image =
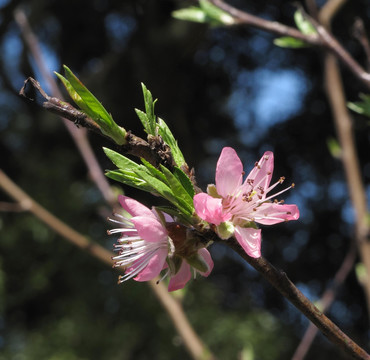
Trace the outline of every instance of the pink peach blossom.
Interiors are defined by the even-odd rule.
[[[249,256],[257,258],[261,256],[261,230],[256,227],[255,223],[270,225],[286,221],[299,219],[299,211],[296,205],[283,205],[283,201],[270,201],[274,198],[292,187],[293,185],[273,195],[267,195],[270,191],[283,182],[284,178],[280,178],[277,182],[270,186],[274,163],[273,153],[269,151],[265,152],[243,183],[243,166],[235,150],[229,147],[224,147],[217,163],[215,180],[217,185],[209,185],[207,190],[208,194],[202,193],[195,195],[194,200],[195,211],[200,218],[216,226],[219,236],[226,239],[233,235]]]
[[[191,266],[187,263],[186,258],[177,255],[175,243],[169,236],[169,233],[166,227],[167,222],[173,223],[173,219],[167,215],[148,208],[137,201],[128,197],[120,195],[118,198],[120,203],[125,211],[124,215],[115,214],[116,219],[108,219],[111,221],[120,225],[121,227],[108,231],[108,234],[120,233],[121,235],[115,247],[119,254],[113,258],[115,261],[115,267],[125,267],[125,274],[119,277],[119,284],[132,278],[137,281],[148,281],[153,279],[159,275],[163,269],[167,271],[164,277],[170,276],[169,291],[173,291],[184,287],[191,277]],[[194,272],[197,271],[204,276],[208,276],[212,270],[213,266],[213,262],[207,249],[197,249],[197,253],[207,269],[206,271],[199,271],[193,267]],[[180,266],[173,271],[174,267],[169,267],[167,262],[175,255],[180,260]]]

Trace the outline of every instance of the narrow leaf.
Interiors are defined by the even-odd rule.
[[[126,171],[132,171],[134,174],[134,170],[140,168],[140,165],[126,157],[108,148],[103,147],[103,150],[108,158],[120,169],[122,169]]]
[[[117,170],[108,171],[104,174],[108,177],[114,180],[129,186],[134,187],[143,191],[145,191],[153,193],[158,194],[155,190],[136,174],[132,175],[132,173],[130,172],[126,172],[120,169],[115,169]]]
[[[348,102],[347,105],[351,110],[363,115],[370,117],[370,95],[362,94],[363,93],[359,94],[359,96],[362,101],[358,102]]]
[[[206,14],[202,8],[192,6],[187,8],[177,10],[172,12],[172,16],[177,19],[180,20],[195,22],[201,23],[205,23],[208,19]]]
[[[135,111],[141,122],[146,132],[149,134],[151,130],[150,131],[149,120],[146,114],[142,111],[138,109],[135,109]]]
[[[188,193],[182,185],[180,181],[165,167],[161,165],[161,169],[163,173],[166,177],[169,184],[171,190],[175,197],[177,198],[178,202],[182,204],[182,206],[186,208],[191,215],[194,211],[193,199]]]
[[[309,45],[303,41],[292,37],[282,37],[274,39],[274,44],[277,46],[285,48],[301,48],[308,47]]]
[[[64,65],[65,74],[67,79],[76,92],[77,92],[84,102],[87,107],[97,116],[95,117],[100,117],[107,125],[111,125],[113,123],[113,119],[110,115],[97,99],[82,83],[73,73],[68,67]]]
[[[154,107],[156,100],[154,101],[151,93],[146,87],[143,83],[142,84],[141,82],[144,99],[146,113],[147,119],[147,125],[145,126],[144,127],[148,134],[155,135],[156,135],[156,120],[154,111]]]
[[[294,15],[294,19],[297,27],[302,33],[306,35],[310,35],[317,34],[317,32],[315,28],[303,14],[302,11],[298,10],[297,10]]]
[[[142,169],[136,169],[135,172],[140,178],[147,182],[147,184],[153,188],[156,192],[169,201],[178,207],[178,203],[176,198],[170,188],[164,183],[160,180],[154,177],[146,171]]]
[[[199,0],[200,6],[202,10],[206,13],[208,17],[214,21],[216,23],[213,25],[231,25],[235,23],[235,21],[233,17],[210,2],[206,0]]]
[[[168,144],[171,149],[172,154],[175,161],[178,166],[179,167],[186,163],[183,155],[179,147],[177,142],[174,137],[171,131],[163,119],[159,118],[158,119],[158,134],[163,138],[164,142]]]
[[[145,159],[141,159],[146,168],[154,177],[163,182],[167,184],[165,185],[168,185],[166,177],[160,170],[156,168],[147,161]]]
[[[57,75],[62,81],[72,98],[80,108],[100,126],[103,134],[113,139],[117,144],[122,145],[126,142],[125,138],[126,132],[123,128],[118,126],[114,121],[110,114],[106,110],[98,100],[82,83],[73,73],[68,67],[64,65],[66,79],[63,80],[62,76],[58,74]]]
[[[177,167],[175,167],[173,174],[180,182],[183,187],[192,199],[194,199],[193,198],[195,194],[194,188],[192,183],[188,176],[179,168]]]

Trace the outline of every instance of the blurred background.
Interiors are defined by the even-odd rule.
[[[172,19],[170,12],[195,2],[135,0],[64,0],[0,0],[0,168],[38,202],[75,229],[110,250],[116,239],[105,234],[110,226],[101,215],[111,211],[88,175],[84,162],[60,119],[19,97],[18,93],[26,77],[33,76],[50,93],[22,40],[13,12],[19,5],[24,10],[39,41],[50,72],[61,71],[62,64],[69,66],[112,114],[116,122],[140,136],[145,136],[133,108],[144,108],[140,82],[144,82],[158,100],[155,111],[172,129],[189,165],[195,168],[198,182],[203,189],[214,180],[215,165],[222,148],[229,145],[235,148],[248,171],[267,149],[275,152],[274,180],[285,175],[288,184],[294,182],[297,187],[285,194],[286,203],[298,203],[301,215],[299,221],[263,228],[263,254],[275,266],[284,270],[301,291],[313,301],[318,300],[340,266],[350,247],[354,219],[341,164],[328,150],[328,141],[336,136],[323,82],[321,53],[316,49],[289,50],[273,46],[273,35],[247,27],[217,28]],[[130,281],[118,287],[116,272],[71,245],[27,212],[6,211],[0,211],[0,360],[185,359],[190,358],[172,324],[156,298],[145,284]],[[198,278],[177,294],[198,334],[219,359],[290,359],[308,324],[307,320],[247,264],[225,246],[218,244],[209,248],[216,264],[209,279]],[[364,348],[369,344],[368,315],[363,291],[352,269],[329,312],[329,317]],[[333,32],[360,62],[365,60],[361,46],[351,37],[351,26],[358,15],[369,25],[370,7],[366,0],[346,4],[333,22]],[[294,26],[292,1],[233,1],[234,5],[261,17]],[[361,168],[370,198],[369,122],[366,118],[353,114]],[[321,334],[310,349],[307,359],[345,359]],[[88,134],[102,169],[113,169],[112,165],[102,152],[102,146],[115,148],[105,139]],[[348,100],[356,101],[359,92],[367,90],[346,70],[342,69]],[[157,204],[155,198],[126,187],[121,190],[150,206]],[[0,191],[0,202],[11,202],[10,198]]]

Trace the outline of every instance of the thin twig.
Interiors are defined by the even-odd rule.
[[[240,10],[228,4],[221,0],[210,0],[214,5],[225,11],[235,18],[238,24],[241,24],[251,26],[282,36],[289,36],[301,40],[310,45],[315,46],[319,46],[331,52],[346,65],[353,74],[364,84],[370,89],[370,73],[366,72],[361,66],[335,38],[330,32],[313,19],[310,20],[316,28],[318,34],[314,35],[305,35],[296,29],[277,22],[263,19]]]
[[[355,262],[357,253],[356,248],[353,242],[350,249],[347,253],[340,267],[335,276],[331,285],[327,288],[319,301],[319,306],[322,312],[324,313],[329,309],[335,298],[338,292],[338,289],[342,286],[351,270],[352,270]],[[291,360],[300,360],[304,359],[318,332],[318,328],[312,323],[310,323],[295,352]]]
[[[367,70],[370,71],[370,44],[365,28],[363,21],[361,18],[356,18],[353,27],[353,34],[355,38],[359,41],[362,46],[365,53],[366,54]]]
[[[111,257],[115,254],[77,232],[48,211],[34,200],[18,186],[0,169],[0,187],[12,198],[16,201],[22,209],[28,211],[38,218],[67,241],[81,249],[111,267],[114,263]],[[163,306],[170,317],[175,327],[182,338],[187,349],[194,359],[199,360],[211,360],[215,358],[205,346],[191,326],[179,302],[169,295],[163,283],[156,283],[156,279],[149,282],[147,282]]]

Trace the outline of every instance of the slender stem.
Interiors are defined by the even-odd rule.
[[[332,283],[326,290],[319,301],[320,307],[322,312],[326,312],[330,307],[336,296],[339,289],[345,281],[348,275],[352,269],[355,262],[357,253],[355,244],[353,244],[350,249],[347,253],[339,269],[336,274]],[[312,323],[310,323],[303,337],[292,358],[292,360],[300,360],[304,359],[314,339],[318,332],[318,328]]]
[[[18,202],[20,208],[25,211],[28,211],[38,218],[67,241],[83,250],[100,261],[110,266],[114,264],[112,257],[114,253],[104,248],[76,231],[56,217],[35,201],[26,193],[20,188],[0,169],[0,187],[12,198]],[[185,345],[194,360],[211,360],[215,358],[205,346],[191,326],[186,316],[180,303],[169,294],[163,283],[156,283],[156,279],[148,282],[149,287],[151,288],[170,317],[176,329],[184,341]]]
[[[333,343],[345,353],[355,359],[370,360],[370,355],[345,334],[329,319],[302,294],[290,280],[284,272],[278,270],[264,258],[262,257],[256,259],[249,257],[235,239],[230,239],[225,243],[235,251],[254,268],[300,311]]]

